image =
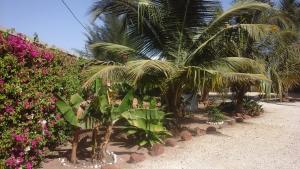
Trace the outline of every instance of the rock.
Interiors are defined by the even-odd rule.
[[[252,118],[252,117],[246,114],[242,117],[245,119],[249,119]]]
[[[128,135],[125,133],[120,133],[116,135],[116,139],[121,140],[128,140]]]
[[[144,154],[142,153],[132,153],[130,156],[130,158],[128,162],[131,163],[136,163],[144,161],[146,158]]]
[[[195,136],[201,136],[206,134],[205,130],[202,129],[198,127],[196,127],[195,129],[194,127],[194,132]]]
[[[148,153],[148,149],[143,147],[144,148],[140,148],[135,152],[140,154],[144,154]]]
[[[216,127],[210,126],[206,129],[206,133],[209,134],[213,134],[217,132],[217,131]]]
[[[181,132],[180,135],[181,139],[184,141],[188,141],[192,139],[192,135],[189,131],[185,130]]]
[[[236,113],[236,116],[238,117],[242,117],[244,116],[240,113]]]
[[[241,123],[245,120],[241,117],[236,117],[235,119],[237,123]]]
[[[100,168],[102,169],[119,169],[117,166],[113,165],[105,165]]]
[[[174,147],[178,144],[177,143],[176,139],[172,138],[167,139],[165,141],[165,145],[170,147]]]
[[[234,125],[235,123],[235,121],[233,120],[226,120],[226,123],[229,125]]]
[[[154,144],[149,152],[150,155],[153,156],[158,156],[164,153],[164,146],[161,144]]]

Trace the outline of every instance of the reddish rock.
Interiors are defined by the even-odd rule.
[[[164,146],[161,144],[154,144],[149,152],[150,155],[153,156],[158,156],[164,153]]]
[[[196,136],[201,136],[206,134],[206,131],[198,127],[197,126],[194,130],[195,137]]]
[[[148,149],[146,148],[139,148],[136,152],[136,153],[143,154],[147,154],[148,153]]]
[[[252,118],[252,117],[246,114],[246,115],[243,116],[244,119],[248,119]]]
[[[102,169],[119,169],[117,166],[113,165],[105,165],[100,168]]]
[[[180,135],[181,139],[185,141],[188,141],[192,139],[192,135],[189,131],[185,130],[181,132]]]
[[[238,117],[242,117],[244,116],[240,113],[236,113],[236,116]]]
[[[209,134],[213,134],[217,132],[217,131],[216,127],[210,126],[206,129],[206,133]]]
[[[165,140],[165,145],[170,147],[174,147],[178,144],[177,143],[176,139],[170,138]]]
[[[128,140],[128,135],[125,133],[120,133],[116,135],[116,139],[123,140]]]
[[[144,161],[146,158],[144,154],[142,153],[132,153],[130,156],[130,158],[128,162],[131,163],[136,163]]]
[[[233,120],[228,120],[225,122],[229,125],[234,125],[235,123],[235,121]]]
[[[236,117],[235,119],[237,123],[241,123],[245,120],[241,117]]]

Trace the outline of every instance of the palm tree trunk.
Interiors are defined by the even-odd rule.
[[[100,150],[100,155],[99,160],[103,161],[107,153],[107,147],[110,140],[111,135],[113,130],[113,123],[111,122],[106,128],[106,132],[105,130],[103,141],[100,145],[99,152]]]
[[[201,94],[201,98],[200,101],[204,104],[205,108],[208,104],[207,102],[208,100],[209,92],[209,88],[205,87]]]
[[[76,163],[77,159],[77,149],[79,141],[79,138],[81,130],[78,128],[74,131],[72,145],[72,150],[70,159],[72,163]]]
[[[232,92],[234,93],[233,98],[234,96],[235,106],[235,114],[233,115],[236,115],[238,113],[243,113],[243,100],[245,97],[245,93],[246,95],[247,91],[249,91],[250,86],[246,84],[234,84],[232,87]]]
[[[92,139],[92,155],[91,153],[92,162],[95,158],[96,154],[97,142],[98,144],[97,140],[97,136],[99,132],[99,127],[95,127],[93,130]]]
[[[177,120],[182,116],[182,111],[181,100],[182,90],[180,85],[176,84],[171,84],[167,92],[165,98],[166,96],[166,106],[167,112],[172,112]]]

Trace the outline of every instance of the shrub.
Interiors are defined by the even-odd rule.
[[[257,101],[249,99],[244,99],[243,102],[243,107],[244,111],[243,114],[246,114],[252,116],[259,116],[263,111],[262,105],[258,104]]]
[[[219,108],[215,107],[211,107],[213,108],[210,108],[207,110],[208,114],[209,122],[220,122],[224,120],[224,115]]]
[[[155,144],[156,143],[163,143],[163,138],[167,136],[171,136],[171,135],[164,126],[163,123],[165,119],[166,113],[155,108],[156,107],[156,103],[155,99],[151,99],[150,104],[150,109],[132,109],[128,111],[123,113],[122,116],[128,121],[129,125],[129,126],[125,127],[129,135],[133,135],[136,136],[138,145],[141,146],[151,146]]]
[[[3,33],[0,32],[0,125],[0,153],[1,165],[5,164],[7,168],[31,168],[38,165],[42,159],[47,149],[51,149],[64,141],[68,135],[68,129],[67,125],[57,112],[55,104],[56,100],[55,94],[63,95],[67,97],[78,89],[80,82],[78,77],[80,65],[75,58],[68,57],[63,53],[56,50],[48,49],[42,45],[29,42],[26,38],[20,35],[16,36]]]

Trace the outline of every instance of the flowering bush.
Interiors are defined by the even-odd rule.
[[[24,37],[20,35],[16,36],[0,32],[0,124],[0,158],[1,162],[0,169],[2,164],[9,168],[25,168],[29,169],[40,164],[46,150],[53,148],[64,141],[68,135],[68,127],[57,111],[55,104],[57,100],[56,94],[67,97],[76,92],[80,85],[80,80],[78,76],[80,72],[80,62],[77,58],[70,57],[66,54],[54,49],[48,49],[42,45],[30,42]]]

